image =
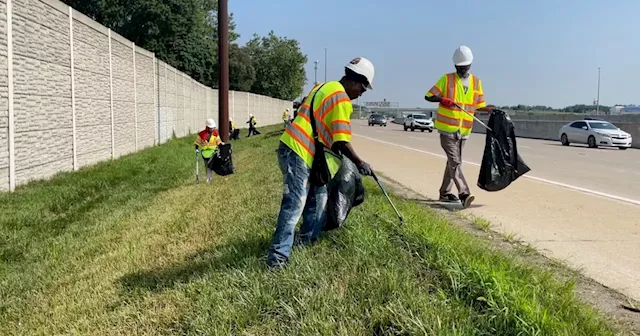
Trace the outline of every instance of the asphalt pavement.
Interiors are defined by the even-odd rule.
[[[489,220],[497,231],[513,233],[523,240],[539,248],[544,254],[567,261],[571,266],[582,269],[586,275],[635,299],[640,300],[640,178],[640,150],[630,149],[625,151],[605,148],[591,149],[579,145],[564,147],[558,142],[518,138],[517,144],[521,157],[532,168],[530,172],[503,191],[490,193],[481,190],[476,185],[486,137],[482,134],[473,134],[467,142],[463,152],[463,171],[477,199],[471,208],[463,211]],[[367,126],[366,121],[353,121],[354,138],[353,143],[358,153],[378,171],[432,200],[437,198],[445,163],[437,132],[404,131],[400,125],[390,124],[386,127]]]

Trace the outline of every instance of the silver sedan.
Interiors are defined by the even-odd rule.
[[[591,148],[597,148],[598,146],[617,147],[622,150],[624,150],[632,146],[632,138],[630,134],[624,131],[607,121],[595,119],[586,119],[584,120],[577,120],[562,126],[559,132],[560,141],[563,145],[568,146],[572,143],[586,144]]]

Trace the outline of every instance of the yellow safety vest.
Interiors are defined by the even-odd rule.
[[[286,121],[287,119],[288,121],[288,114],[285,110],[285,112],[283,112],[282,119]]]
[[[455,133],[459,131],[461,135],[465,136],[471,133],[473,126],[473,116],[477,109],[486,106],[483,93],[482,84],[480,80],[477,76],[470,74],[469,87],[465,94],[461,79],[457,73],[450,73],[441,77],[439,81],[427,92],[426,97],[437,96],[450,99],[470,113],[468,114],[455,107],[449,108],[439,105],[436,118],[434,125],[438,130],[449,133]]]
[[[208,141],[206,141],[198,134],[194,143],[200,147],[201,154],[205,158],[210,158],[214,154],[217,149],[217,147],[221,142],[220,136],[215,134],[218,132],[212,132],[211,136],[210,136]]]
[[[310,119],[310,104],[314,94],[318,91],[314,103],[314,114],[319,141],[330,149],[336,141],[350,142],[352,137],[350,118],[353,108],[351,101],[341,83],[337,81],[330,81],[320,88],[323,83],[316,84],[298,109],[296,117],[287,127],[280,140],[302,158],[308,166],[312,167],[315,151],[315,144]],[[341,162],[340,158],[335,156],[329,151],[324,152],[332,179],[340,168]]]

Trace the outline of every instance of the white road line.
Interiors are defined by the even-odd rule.
[[[424,140],[425,138],[416,137],[410,136],[410,138],[420,140]]]
[[[570,189],[576,191],[611,199],[636,205],[640,206],[640,200],[636,200],[606,193],[590,189],[554,181],[529,175],[523,175],[522,177],[541,182]],[[442,158],[446,158],[446,155],[438,154],[410,147],[369,137],[357,134],[353,135],[370,140],[410,150],[417,152]],[[470,164],[476,166],[480,166],[480,164],[463,160],[464,163]]]

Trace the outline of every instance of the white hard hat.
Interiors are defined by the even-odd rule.
[[[290,110],[291,109],[287,108],[286,111],[289,112]]]
[[[229,116],[229,121],[233,121],[234,120],[230,117]]]
[[[207,118],[207,121],[206,126],[210,128],[215,128],[217,127],[216,123],[214,119],[209,118],[208,120]]]
[[[456,49],[454,53],[453,58],[454,65],[459,66],[464,66],[469,65],[472,63],[473,59],[473,55],[471,50],[469,47],[462,45]]]
[[[347,64],[345,68],[352,70],[352,71],[365,77],[369,83],[367,87],[368,89],[372,89],[372,83],[374,78],[375,72],[374,65],[367,59],[363,57],[356,57]]]
[[[253,114],[249,114],[250,117],[253,117]]]

